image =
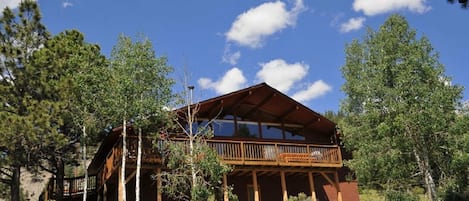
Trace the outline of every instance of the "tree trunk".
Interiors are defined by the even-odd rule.
[[[136,178],[136,185],[135,190],[136,195],[135,199],[136,201],[140,201],[140,176],[141,166],[142,148],[142,129],[140,128],[138,128],[138,144],[137,157],[137,161]]]
[[[192,182],[191,187],[192,185],[191,192],[195,189],[197,185],[197,183],[196,178],[197,180],[196,169],[194,159],[195,158],[194,153],[194,143],[195,137],[193,131],[193,117],[191,113],[191,109],[190,105],[192,104],[192,94],[189,98],[187,109],[188,109],[187,114],[189,130],[189,136],[190,154],[190,158],[189,165],[191,168],[191,174]]]
[[[57,170],[56,179],[57,190],[56,197],[56,201],[63,201],[64,191],[64,164],[63,159],[59,157],[56,161],[56,166]]]
[[[126,189],[125,180],[126,176],[125,171],[126,167],[126,158],[127,154],[126,141],[126,120],[124,116],[123,122],[122,141],[122,150],[121,169],[121,181],[119,185],[121,185],[120,191],[119,193],[119,197],[121,197],[122,201],[126,201]]]
[[[423,156],[421,157],[416,149],[414,147],[414,154],[416,158],[418,166],[420,170],[423,174],[426,190],[427,195],[429,199],[429,201],[437,201],[438,197],[436,187],[431,172],[432,172],[431,168],[429,164],[428,152],[425,147],[423,151]]]
[[[12,179],[10,185],[10,193],[11,193],[10,197],[11,201],[20,201],[20,182],[21,170],[21,166],[17,165],[16,164],[13,168]]]
[[[84,176],[84,182],[83,187],[84,185],[83,192],[83,201],[85,201],[87,200],[87,196],[88,180],[88,176],[86,164],[87,158],[86,141],[86,128],[84,125],[82,129],[83,135],[83,160]]]

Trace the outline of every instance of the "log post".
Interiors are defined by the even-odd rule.
[[[259,190],[258,186],[257,179],[256,171],[252,171],[253,186],[254,196],[254,201],[260,201],[259,194]]]
[[[312,201],[317,201],[315,190],[314,184],[314,180],[312,172],[308,172],[309,183],[310,185],[311,197]]]
[[[283,201],[288,201],[288,195],[286,186],[285,173],[286,172],[282,171],[280,173],[281,179],[282,195]]]

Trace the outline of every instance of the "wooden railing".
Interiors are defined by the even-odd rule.
[[[342,167],[342,160],[339,146],[335,145],[317,145],[305,143],[262,142],[256,141],[221,140],[207,140],[207,144],[215,150],[216,150],[222,161],[228,164],[237,165],[259,165],[282,166],[299,166],[322,167]],[[106,180],[111,177],[116,168],[120,166],[122,154],[122,143],[120,139],[114,146],[107,156],[100,171],[98,171],[99,185]],[[160,156],[157,150],[153,145],[151,139],[144,138],[142,146],[143,147],[142,158],[142,162],[153,164],[162,162]],[[133,136],[127,138],[127,145],[128,149],[127,158],[129,163],[135,163],[137,152],[138,139]],[[187,139],[174,139],[175,142],[187,143]]]
[[[99,185],[100,185],[106,180],[111,177],[116,168],[121,165],[122,153],[122,138],[116,142],[111,150],[107,155],[105,160],[103,163],[102,168],[98,171]],[[145,163],[159,163],[160,159],[159,155],[157,151],[154,147],[150,138],[144,137],[142,141],[142,161]],[[126,159],[128,163],[135,163],[137,158],[138,138],[134,136],[129,136],[126,141],[127,151],[127,155]]]
[[[69,197],[73,197],[80,196],[84,193],[84,188],[85,176],[80,176],[82,177],[64,178],[64,190],[63,194],[65,198]],[[55,180],[55,178],[51,178],[48,184],[47,188],[43,194],[44,198],[44,200],[55,200],[56,195],[57,191],[57,186]],[[96,181],[97,177],[93,175],[88,177],[87,186],[87,192],[93,195],[96,191]]]
[[[342,160],[339,146],[335,145],[318,145],[295,143],[266,142],[244,141],[214,140],[209,140],[208,143],[212,148],[216,150],[222,161],[235,165],[267,165],[290,166],[308,166],[331,167],[338,167],[342,166]]]

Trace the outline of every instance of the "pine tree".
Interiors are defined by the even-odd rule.
[[[39,158],[43,160],[39,165],[45,170],[55,175],[57,188],[56,200],[63,200],[63,185],[66,165],[74,165],[78,162],[75,157],[78,153],[76,146],[80,141],[84,143],[82,132],[86,132],[86,125],[88,125],[88,130],[93,130],[93,134],[99,133],[95,128],[103,128],[101,122],[105,122],[99,110],[99,97],[103,90],[99,88],[100,84],[105,78],[102,73],[96,74],[99,70],[103,68],[105,63],[105,57],[101,55],[98,45],[89,44],[84,41],[84,36],[78,31],[73,30],[60,33],[52,38],[39,50],[34,53],[29,65],[41,70],[35,73],[39,78],[31,81],[38,94],[39,100],[48,101],[57,108],[48,113],[54,118],[52,122],[58,129],[40,136],[41,142],[41,146]]]
[[[41,24],[41,15],[37,3],[29,0],[21,1],[19,8],[16,13],[9,8],[5,8],[3,14],[0,18],[0,72],[0,130],[2,130],[0,137],[0,145],[1,153],[0,162],[1,166],[0,173],[3,182],[10,186],[10,200],[15,201],[19,201],[20,197],[20,168],[34,166],[38,162],[35,156],[40,147],[40,141],[39,137],[45,133],[56,130],[56,126],[50,116],[48,111],[55,108],[54,104],[47,101],[40,100],[37,95],[41,92],[36,91],[32,82],[38,78],[36,73],[41,70],[28,64],[33,53],[39,49],[49,39],[49,34],[44,25]]]

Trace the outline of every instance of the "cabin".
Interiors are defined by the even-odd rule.
[[[182,112],[197,105],[197,125],[205,125],[209,123],[214,132],[214,137],[207,140],[208,144],[216,150],[222,162],[233,166],[233,171],[223,177],[223,186],[233,186],[233,193],[237,195],[240,201],[285,201],[290,196],[295,196],[302,192],[311,197],[313,201],[359,201],[357,183],[346,179],[348,172],[343,166],[344,151],[340,146],[335,123],[284,94],[265,83],[261,83],[253,86],[177,109],[176,112]],[[135,183],[137,139],[132,127],[128,128],[126,144],[129,150],[126,159],[126,177],[121,177],[122,139],[122,126],[113,130],[103,141],[88,168],[89,177],[87,194],[88,200],[121,201],[122,197],[118,193],[121,180],[126,182],[127,200],[135,200]],[[143,141],[141,177],[141,200],[152,200],[159,201],[168,200],[163,192],[158,190],[162,183],[153,175],[163,171],[161,157],[154,147],[154,142],[149,139]],[[82,176],[77,178],[67,178],[64,195],[66,200],[81,200],[84,188]],[[54,199],[54,185],[52,181],[44,193],[45,200]]]

